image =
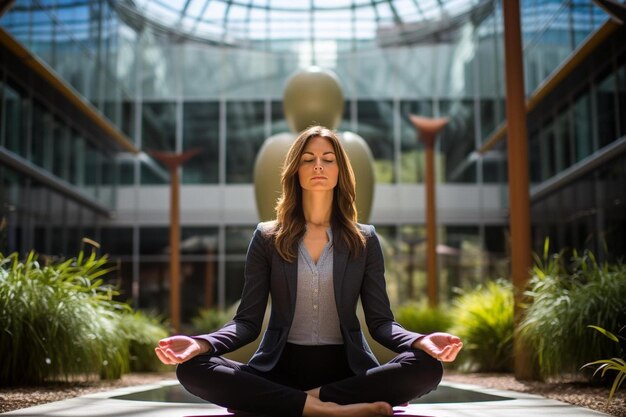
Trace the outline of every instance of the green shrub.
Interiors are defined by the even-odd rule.
[[[52,379],[67,378],[71,375],[99,375],[104,378],[116,378],[128,369],[128,343],[119,325],[120,312],[128,311],[128,306],[111,300],[116,293],[110,286],[103,285],[101,277],[111,270],[106,268],[107,256],[98,258],[93,253],[87,257],[81,252],[78,257],[57,264],[41,265],[32,251],[24,262],[20,262],[16,253],[6,257],[0,254],[0,355],[2,362],[0,369],[0,385],[33,384]]]
[[[566,263],[561,254],[548,255],[548,241],[546,243],[542,260],[537,257],[527,293],[529,304],[524,318],[519,327],[520,335],[525,338],[533,353],[538,364],[540,375],[545,378],[567,372],[576,372],[581,365],[602,357],[612,357],[615,353],[615,346],[599,332],[589,332],[586,325],[593,324],[606,329],[618,329],[626,323],[626,267],[622,265],[611,266],[597,263],[593,254],[587,250],[581,255],[574,252],[571,262]]]
[[[142,312],[130,312],[121,316],[121,327],[124,332],[129,343],[130,366],[130,370],[134,372],[144,372],[163,371],[169,368],[160,362],[154,352],[154,348],[160,339],[167,337],[169,334],[167,327],[156,317],[149,316]]]
[[[599,365],[594,373],[595,376],[600,370],[603,378],[607,371],[614,371],[616,372],[611,389],[610,390],[607,402],[607,406],[609,405],[614,395],[626,378],[626,362],[623,349],[620,357],[614,357],[610,359],[602,359],[583,365],[583,368],[590,366]],[[591,325],[589,327],[599,332],[611,340],[619,344],[620,344],[620,340],[625,341],[624,337],[616,335],[600,327]]]
[[[455,322],[449,332],[460,337],[463,342],[464,346],[457,359],[462,370],[467,370],[487,372],[503,372],[512,370],[513,328],[513,292],[511,283],[500,281],[492,281],[469,292],[464,293],[454,301],[452,316]]]
[[[441,308],[432,308],[423,303],[411,303],[400,306],[394,310],[394,314],[396,321],[408,330],[426,334],[439,331],[444,332],[448,331],[452,324],[452,318],[449,312]]]
[[[220,328],[233,317],[234,314],[228,311],[223,311],[215,309],[200,309],[195,317],[192,318],[192,334],[204,334],[212,332]]]

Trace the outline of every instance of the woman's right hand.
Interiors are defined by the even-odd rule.
[[[158,345],[155,349],[155,352],[158,358],[165,364],[170,365],[174,365],[182,363],[200,354],[206,353],[211,350],[210,344],[208,342],[181,335],[168,337],[160,340]]]

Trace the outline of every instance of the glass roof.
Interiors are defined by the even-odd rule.
[[[463,19],[475,18],[476,10],[493,4],[492,0],[122,0],[114,3],[122,15],[135,24],[149,24],[157,28],[196,40],[238,47],[256,46],[263,45],[273,50],[283,41],[307,41],[326,40],[354,42],[353,47],[358,43],[374,42],[390,45],[418,41],[414,33],[427,31]]]

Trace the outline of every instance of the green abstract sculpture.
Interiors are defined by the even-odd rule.
[[[275,220],[275,204],[281,192],[280,177],[284,160],[288,150],[299,132],[312,125],[321,125],[335,130],[341,122],[344,105],[344,98],[336,75],[330,71],[314,67],[296,73],[287,81],[283,98],[283,108],[285,117],[292,131],[276,134],[266,139],[256,158],[254,170],[255,197],[260,221]],[[367,223],[370,217],[373,198],[374,184],[373,156],[365,140],[354,132],[338,132],[352,165],[356,179],[356,202],[359,222]]]

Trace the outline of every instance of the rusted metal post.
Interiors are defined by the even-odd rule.
[[[508,151],[509,203],[511,247],[511,272],[514,291],[514,322],[516,327],[522,318],[523,312],[521,306],[523,299],[523,293],[529,280],[530,269],[532,265],[530,227],[529,187],[528,172],[528,154],[525,91],[524,86],[523,56],[520,23],[520,11],[519,0],[508,0],[502,2],[504,22],[505,48],[506,100]],[[514,339],[514,368],[516,380],[534,379],[534,370],[528,349],[523,346],[518,336]]]
[[[180,282],[181,280],[180,265],[180,183],[178,169],[181,166],[192,157],[201,152],[201,149],[195,149],[182,153],[178,153],[158,151],[149,151],[149,154],[161,162],[168,168],[170,176],[170,269],[170,311],[171,325],[175,332],[179,333],[181,321],[180,312]]]
[[[427,286],[429,306],[435,308],[438,304],[438,285],[437,254],[436,250],[437,244],[436,206],[434,156],[434,147],[438,133],[443,129],[448,122],[448,118],[427,118],[415,115],[409,115],[409,119],[414,126],[417,132],[418,139],[424,143],[426,151],[426,173],[425,177],[426,199],[427,254]]]

